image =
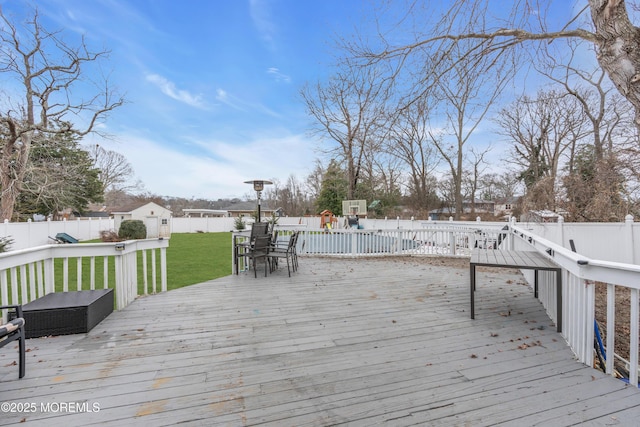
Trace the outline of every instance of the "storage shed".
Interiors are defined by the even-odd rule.
[[[114,227],[118,231],[123,220],[139,220],[143,221],[147,229],[147,238],[170,237],[171,232],[170,223],[172,211],[153,202],[149,202],[144,204],[122,208],[112,212],[114,219]]]

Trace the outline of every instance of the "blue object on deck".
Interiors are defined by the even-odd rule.
[[[57,241],[64,243],[78,243],[78,239],[75,238],[71,236],[66,233],[57,233],[55,237]]]
[[[599,329],[598,323],[594,319],[594,324],[595,338],[596,338],[599,349],[605,361],[606,361],[606,353],[601,336]]]

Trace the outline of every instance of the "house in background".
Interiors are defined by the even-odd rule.
[[[228,212],[230,217],[250,217],[256,214],[257,209],[257,205],[255,201],[247,201],[243,202],[239,202],[224,208]],[[283,216],[282,208],[274,209],[269,207],[264,204],[261,204],[261,216],[264,218],[268,218],[273,215],[278,216]]]
[[[428,212],[429,218],[429,219],[434,221],[439,220],[447,220],[451,217],[455,216],[455,208],[446,207],[442,207],[444,208],[435,209]]]
[[[495,200],[495,208],[494,212],[495,216],[511,216],[520,199],[519,197],[508,197],[506,198],[499,198]]]
[[[226,210],[202,209],[194,208],[186,208],[182,209],[184,217],[194,217],[192,218],[201,217],[229,217],[230,215],[228,211]]]
[[[114,219],[114,227],[118,231],[123,220],[141,220],[145,224],[147,231],[147,238],[170,237],[170,221],[172,214],[171,210],[161,206],[153,202],[140,204],[118,208],[111,212]]]

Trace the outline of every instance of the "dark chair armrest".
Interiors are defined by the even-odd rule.
[[[6,305],[4,306],[0,306],[0,310],[7,309],[14,309],[16,312],[16,317],[19,318],[23,318],[22,306],[20,305]]]

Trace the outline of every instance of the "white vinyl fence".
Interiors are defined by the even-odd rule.
[[[46,245],[54,242],[53,238],[59,233],[65,233],[81,241],[88,240],[99,239],[101,230],[114,230],[114,220],[107,218],[95,218],[95,219],[47,221],[10,222],[7,220],[0,224],[0,237],[8,237],[12,239],[13,243],[10,249],[17,250]]]

